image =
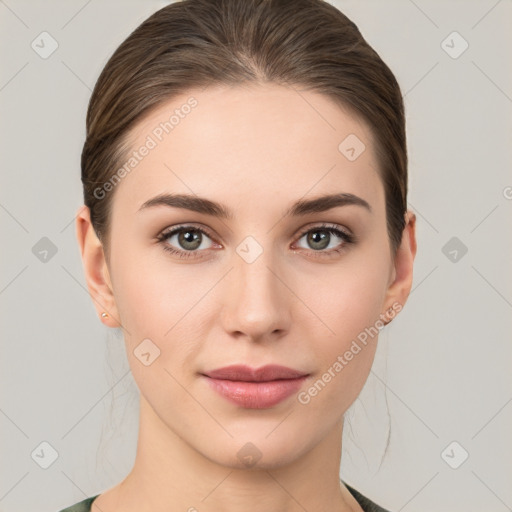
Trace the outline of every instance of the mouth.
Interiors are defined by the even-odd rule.
[[[275,406],[299,390],[309,373],[278,365],[269,365],[256,369],[243,365],[234,365],[206,372],[201,374],[207,381],[211,388],[230,402],[244,408],[255,409],[265,409]]]
[[[297,379],[309,375],[309,373],[279,365],[268,365],[258,368],[254,368],[244,365],[232,365],[203,373],[208,377],[223,380],[249,382],[265,382],[286,379]]]

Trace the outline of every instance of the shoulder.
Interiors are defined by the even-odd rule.
[[[349,485],[345,482],[343,482],[346,487],[352,495],[356,500],[363,510],[365,512],[389,512],[389,511],[381,507],[363,495],[358,491]]]
[[[91,505],[93,501],[98,495],[97,495],[74,504],[58,512],[90,512],[91,508]]]

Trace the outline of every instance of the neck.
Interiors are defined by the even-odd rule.
[[[300,454],[290,462],[263,464],[264,455],[254,467],[240,469],[219,464],[205,457],[166,426],[141,395],[139,433],[136,457],[133,469],[116,490],[114,499],[109,500],[112,509],[101,506],[103,512],[122,510],[126,512],[168,512],[176,510],[191,512],[211,512],[221,510],[225,512],[266,512],[276,510],[283,512],[303,512],[307,510],[326,510],[344,512],[361,510],[356,501],[340,481],[339,474],[341,454],[342,420],[313,448]]]

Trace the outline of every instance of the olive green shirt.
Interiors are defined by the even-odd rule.
[[[356,490],[344,482],[344,484],[352,495],[360,505],[364,512],[390,512],[376,504],[364,496]],[[86,499],[60,511],[61,512],[90,512],[92,503],[95,498],[100,495],[97,495]]]

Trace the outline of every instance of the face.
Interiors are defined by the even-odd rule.
[[[149,404],[154,420],[212,461],[234,467],[244,466],[243,454],[256,455],[260,467],[289,463],[341,428],[344,413],[360,393],[372,365],[378,337],[375,333],[388,307],[398,313],[409,291],[408,270],[399,271],[392,257],[386,226],[384,189],[379,175],[371,132],[363,122],[322,95],[274,85],[244,87],[219,87],[185,93],[152,112],[130,133],[132,147],[138,154],[114,186],[110,238],[111,250],[107,273],[112,295],[103,294],[111,315],[122,324],[129,363],[143,400]],[[267,365],[281,365],[298,371],[302,378],[286,382],[234,386],[203,375],[234,364],[258,368]],[[180,199],[146,202],[165,194],[188,196]]]

